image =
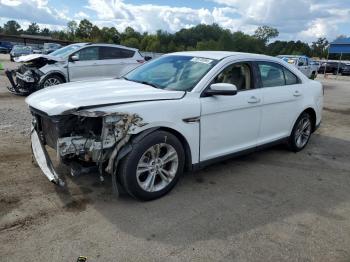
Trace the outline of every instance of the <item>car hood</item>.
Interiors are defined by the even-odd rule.
[[[43,89],[34,93],[26,98],[26,103],[31,107],[51,116],[54,115],[67,114],[80,109],[118,104],[122,103],[159,100],[165,100],[180,99],[185,95],[185,91],[174,91],[158,89],[150,86],[130,81],[119,79],[108,79],[110,80],[89,81],[85,81],[63,84],[56,86]]]
[[[28,62],[39,59],[45,59],[54,61],[58,62],[59,61],[64,61],[64,59],[62,58],[50,55],[40,54],[31,54],[27,55],[24,55],[16,59],[15,58],[15,62]]]

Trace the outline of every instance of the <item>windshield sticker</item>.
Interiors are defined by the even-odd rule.
[[[211,64],[213,61],[212,59],[202,58],[197,57],[193,57],[190,61],[192,62],[201,63],[207,64]]]

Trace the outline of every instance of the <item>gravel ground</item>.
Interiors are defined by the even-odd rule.
[[[313,136],[307,148],[298,154],[290,153],[281,146],[217,164],[195,173],[186,174],[170,194],[156,201],[142,203],[125,196],[118,199],[113,196],[109,179],[102,184],[94,174],[75,178],[67,177],[67,189],[61,189],[49,183],[39,170],[31,164],[29,134],[30,116],[23,98],[9,94],[5,88],[8,83],[0,71],[0,261],[75,261],[79,255],[86,255],[89,261],[288,261],[350,261],[350,83],[343,76],[336,80],[319,78],[325,86],[325,107],[322,126]],[[5,67],[14,67],[13,63],[5,61]]]

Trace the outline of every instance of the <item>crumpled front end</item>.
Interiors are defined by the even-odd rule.
[[[58,160],[71,167],[71,174],[76,175],[89,170],[99,171],[101,177],[105,172],[113,174],[115,160],[120,150],[129,140],[131,136],[131,132],[137,127],[143,126],[142,118],[135,114],[120,113],[106,114],[102,112],[76,112],[69,115],[55,116],[51,117],[32,109],[33,121],[33,132],[37,133],[43,147],[48,146],[56,150]],[[54,170],[52,176],[57,175],[53,182],[58,183],[61,179]],[[44,174],[47,168],[42,168],[39,164]],[[47,163],[51,163],[51,159],[48,159]],[[46,175],[51,181],[50,176]]]
[[[40,70],[33,66],[24,64],[17,69],[15,70],[6,70],[5,73],[11,85],[7,87],[10,92],[19,95],[27,95],[32,93],[39,89],[39,84],[40,78],[44,75]]]

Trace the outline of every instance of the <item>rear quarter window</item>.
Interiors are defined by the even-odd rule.
[[[130,58],[134,56],[135,52],[135,51],[125,49],[121,48],[109,47],[100,47],[100,59],[117,59]]]
[[[292,85],[297,84],[301,82],[299,78],[287,68],[279,64],[271,62],[259,62],[258,65],[258,72],[259,72],[262,85],[262,87],[272,87],[279,86]]]

